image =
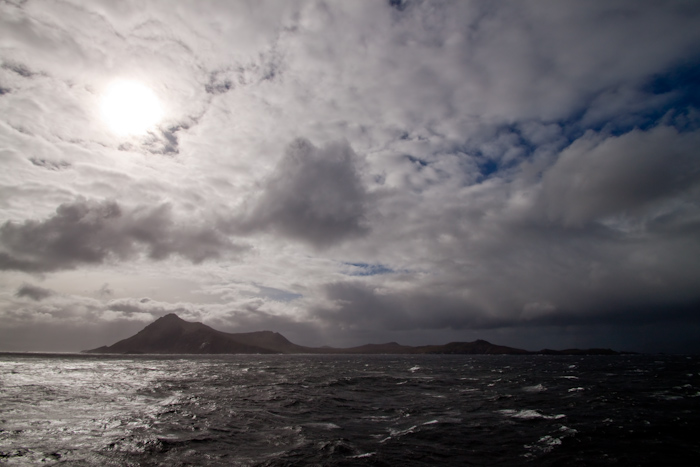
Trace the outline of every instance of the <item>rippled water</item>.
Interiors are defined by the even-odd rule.
[[[252,465],[261,466],[310,465],[700,465],[700,358],[667,356],[564,357],[560,356],[183,356],[148,356],[34,355],[0,354],[0,463],[11,465]]]

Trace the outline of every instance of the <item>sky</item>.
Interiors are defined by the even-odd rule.
[[[300,345],[341,347],[395,341],[408,346],[480,339],[531,350],[599,347],[642,352],[700,352],[700,1],[323,1],[142,1],[6,0],[0,3],[0,351],[77,351],[115,343],[169,312],[231,333],[273,329]]]

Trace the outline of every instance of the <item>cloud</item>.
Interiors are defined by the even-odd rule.
[[[30,298],[35,301],[40,301],[53,295],[55,292],[49,289],[44,288],[37,286],[29,284],[23,284],[17,291],[15,295],[18,297],[26,297]]]
[[[108,283],[104,283],[97,291],[96,294],[98,297],[103,299],[108,298],[114,295],[114,291],[113,291]]]
[[[700,183],[700,160],[697,156],[697,149],[700,144],[700,132],[680,133],[672,127],[659,126],[647,131],[634,130],[619,136],[604,137],[594,133],[589,133],[564,150],[554,165],[543,175],[542,203],[549,219],[561,221],[566,225],[580,225],[603,217],[621,213],[635,214],[653,202],[680,196]]]
[[[695,85],[700,67],[700,2],[530,2],[378,1],[374,2],[258,1],[192,3],[173,0],[173,4],[94,2],[0,2],[0,161],[0,298],[7,301],[1,332],[15,315],[46,324],[46,337],[59,320],[86,329],[109,316],[112,324],[171,311],[230,330],[265,327],[331,343],[360,344],[370,339],[422,343],[506,335],[515,342],[549,345],[615,346],[618,334],[642,346],[636,321],[650,333],[668,316],[666,341],[694,329],[700,277],[700,185],[698,160],[700,107]],[[136,79],[152,89],[163,105],[165,119],[146,136],[123,138],[111,134],[99,117],[100,95],[117,78]],[[26,272],[42,273],[42,285],[56,293],[35,301],[26,286]],[[101,284],[109,284],[114,293],[97,295]]]
[[[226,253],[242,251],[242,247],[234,244],[225,236],[214,228],[176,222],[170,204],[151,207],[124,208],[114,201],[97,201],[80,198],[73,202],[60,205],[53,216],[42,221],[28,220],[21,223],[7,222],[0,227],[0,269],[33,272],[45,272],[74,268],[82,264],[99,264],[112,259],[127,260],[142,252],[152,259],[161,260],[173,255],[179,255],[195,263],[220,257]]]
[[[30,158],[29,161],[36,166],[45,168],[49,170],[63,170],[69,168],[71,164],[61,161],[56,162],[49,160],[34,158]]]
[[[469,301],[455,293],[445,294],[436,293],[428,288],[418,287],[412,290],[393,289],[389,287],[379,287],[356,281],[341,281],[326,284],[323,289],[326,296],[335,306],[315,308],[313,315],[330,327],[340,326],[351,330],[364,329],[405,330],[423,329],[427,330],[444,329],[488,328],[497,326],[499,317],[489,316]]]
[[[332,143],[318,149],[305,139],[297,139],[288,145],[284,155],[269,178],[263,183],[262,194],[254,200],[246,219],[239,226],[244,231],[271,231],[289,238],[302,241],[317,248],[325,248],[344,240],[365,235],[369,230],[366,221],[369,197],[361,177],[362,160],[345,141]]]

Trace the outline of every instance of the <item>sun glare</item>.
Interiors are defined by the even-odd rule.
[[[140,83],[133,81],[119,81],[112,84],[103,95],[101,108],[103,117],[106,123],[113,132],[121,136],[144,134],[161,120],[162,114],[161,105],[155,94],[147,87]]]

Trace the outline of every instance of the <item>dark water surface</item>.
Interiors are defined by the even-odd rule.
[[[0,354],[0,463],[10,465],[132,466],[221,465],[277,466],[296,465],[587,465],[644,466],[700,465],[700,358],[679,356],[309,356],[142,356],[34,355]]]

